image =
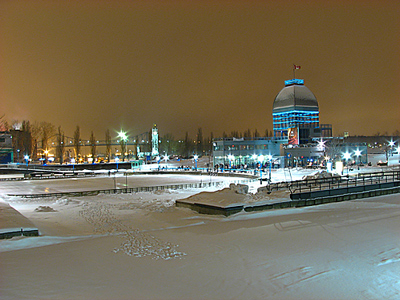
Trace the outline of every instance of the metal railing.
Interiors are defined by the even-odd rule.
[[[286,183],[286,187],[284,184],[273,186],[272,184],[271,189],[277,189],[288,188],[292,194],[310,193],[315,193],[318,191],[325,191],[329,190],[332,191],[342,189],[345,191],[363,191],[369,189],[366,187],[373,187],[380,188],[400,185],[400,171],[389,171],[387,172],[359,173],[353,176],[345,176],[328,178],[308,179],[300,181],[295,181]]]

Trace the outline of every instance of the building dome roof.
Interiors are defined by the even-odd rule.
[[[273,105],[273,111],[274,113],[287,111],[292,110],[319,111],[317,100],[315,96],[307,87],[302,84],[291,84],[286,86],[279,92],[275,98]]]

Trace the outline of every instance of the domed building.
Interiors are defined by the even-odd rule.
[[[275,137],[287,137],[290,144],[306,143],[311,132],[313,136],[320,134],[319,125],[319,111],[318,102],[315,96],[304,84],[304,80],[300,79],[285,80],[285,87],[276,95],[273,105],[273,128]]]

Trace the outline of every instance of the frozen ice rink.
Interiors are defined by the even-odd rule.
[[[175,201],[206,190],[170,190],[142,193],[76,197],[26,199],[5,196],[8,187],[2,186],[1,197],[4,205],[10,205],[40,230],[41,237],[17,237],[7,240],[0,240],[0,267],[1,271],[0,290],[1,299],[400,299],[400,194],[300,208],[292,208],[254,213],[239,213],[229,217],[202,215],[188,209],[174,207]],[[46,189],[53,191],[105,187],[114,188],[111,178],[89,178],[70,181],[65,180],[18,182],[21,190],[42,192]],[[128,178],[147,184],[169,183],[173,176],[157,177],[153,182],[150,175]],[[215,194],[215,188],[208,188],[210,202]],[[255,181],[250,188],[253,192],[260,184]],[[189,181],[200,180],[196,176],[184,178]],[[122,175],[117,181],[122,185],[126,182]]]

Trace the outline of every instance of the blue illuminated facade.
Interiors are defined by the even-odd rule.
[[[319,127],[319,109],[317,100],[313,93],[304,85],[304,80],[300,79],[285,80],[285,87],[279,92],[274,101],[273,108],[273,129],[275,137],[288,137],[288,133],[291,129],[296,128],[296,132],[299,134],[298,141],[300,143],[308,141],[308,135],[312,132],[313,134],[317,132]]]

